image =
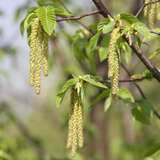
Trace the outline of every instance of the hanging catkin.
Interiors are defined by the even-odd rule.
[[[158,2],[157,5],[157,20],[160,20],[160,2]]]
[[[40,20],[37,18],[36,18],[33,23],[31,31],[30,40],[30,82],[31,86],[35,86],[35,88],[36,94],[40,94],[40,87],[41,71],[42,59],[43,57],[43,67],[44,75],[47,76],[48,76],[48,39],[49,39],[48,35],[42,28],[41,23],[40,25]],[[42,57],[42,52],[43,52],[43,56]]]
[[[48,76],[48,38],[49,38],[47,33],[45,32],[44,31],[43,38],[44,42],[43,43],[43,71],[45,76]]]
[[[34,22],[33,22],[31,35],[30,38],[30,85],[33,86],[34,86],[34,77],[35,71],[34,73],[35,69],[35,62],[36,46],[37,38],[39,25],[40,23],[38,18],[36,18]]]
[[[116,46],[117,41],[120,36],[120,27],[116,27],[118,28],[113,29],[111,36],[110,44],[109,49],[108,64],[108,69],[109,67],[108,74],[108,78],[112,79],[111,80],[112,90],[112,94],[116,94],[119,88],[118,86],[119,84],[118,85],[119,77],[119,59],[117,51]]]
[[[37,46],[36,45],[37,49],[37,52],[35,64],[35,88],[36,94],[40,94],[40,87],[41,73],[42,58],[42,30],[41,26],[39,26],[37,40],[37,44],[36,42]]]
[[[83,124],[82,107],[81,96],[78,95],[77,90],[73,88],[72,90],[71,97],[71,102],[70,113],[69,124],[69,128],[67,144],[67,148],[71,148],[71,155],[74,156],[78,148],[78,146],[81,147],[83,146]]]
[[[154,3],[150,4],[149,15],[148,13],[149,18],[148,16],[149,26],[152,30],[154,26],[155,10],[155,5],[157,4],[152,4]],[[154,2],[156,0],[151,0],[151,2]]]
[[[147,5],[144,9],[144,16],[146,17],[148,15],[149,7],[151,6]],[[150,1],[151,0],[145,0],[145,4],[148,4]]]

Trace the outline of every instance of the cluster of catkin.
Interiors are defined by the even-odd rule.
[[[79,146],[80,148],[83,147],[83,116],[82,110],[83,110],[82,106],[82,102],[80,94],[79,96],[76,89],[72,88],[71,99],[70,113],[69,122],[69,128],[67,144],[67,148],[71,148],[71,155],[74,156]]]
[[[31,31],[30,40],[30,85],[35,87],[36,94],[40,94],[40,84],[41,76],[42,60],[43,58],[43,71],[45,76],[48,76],[48,36],[46,32],[44,32],[40,23],[40,20],[37,18],[36,18],[33,23]]]
[[[119,88],[119,53],[118,55],[116,46],[117,42],[118,38],[119,40],[120,34],[120,27],[118,27],[114,29],[113,30],[111,34],[111,38],[109,48],[108,63],[108,77],[111,81],[112,93],[114,95],[118,92]]]
[[[144,16],[147,17],[148,17],[149,25],[149,26],[152,30],[154,27],[155,13],[156,15],[157,20],[160,20],[160,2],[154,3],[155,2],[158,0],[145,0],[145,4],[149,4],[150,5],[146,5],[144,9]]]

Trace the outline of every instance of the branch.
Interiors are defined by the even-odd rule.
[[[78,17],[69,17],[60,19],[56,19],[56,22],[59,22],[71,20],[79,20],[85,17],[93,15],[98,14],[101,12],[99,11],[93,11],[82,15]]]
[[[114,18],[107,8],[105,7],[101,0],[92,0],[93,2],[99,10],[101,14],[102,15],[106,18],[109,16],[113,18],[114,20]]]
[[[156,32],[151,30],[150,32],[155,34],[160,35],[160,32]]]
[[[160,73],[156,67],[151,63],[151,61],[140,52],[136,49],[136,47],[134,43],[130,44],[129,41],[129,39],[124,35],[123,37],[126,41],[137,56],[141,61],[147,68],[147,70],[148,68],[154,77],[155,78],[160,82]]]
[[[157,1],[147,3],[146,4],[144,0],[144,2],[136,14],[136,17],[138,17],[142,11],[143,11],[146,6],[160,2],[160,0],[157,0]]]

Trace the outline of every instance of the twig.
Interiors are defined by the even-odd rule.
[[[114,18],[107,8],[105,7],[101,0],[92,0],[96,6],[99,10],[101,14],[105,17],[108,17],[109,16],[113,18],[114,20]]]
[[[130,44],[129,41],[129,39],[124,35],[123,37],[126,41],[137,56],[141,61],[147,68],[147,70],[148,68],[154,77],[155,78],[160,82],[160,73],[156,67],[151,63],[151,61],[140,52],[136,49],[136,47],[134,43]]]
[[[93,11],[82,15],[78,17],[69,17],[60,19],[56,19],[57,22],[59,22],[71,20],[79,20],[85,17],[92,15],[98,14],[101,12],[99,11]]]
[[[151,30],[150,32],[155,34],[160,35],[160,32],[156,32]]]

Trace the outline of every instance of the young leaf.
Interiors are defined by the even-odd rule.
[[[58,94],[57,93],[56,100],[56,104],[58,107],[61,103],[65,95],[65,94],[69,88],[70,88],[74,85],[76,84],[76,80],[75,79],[71,79],[67,81],[62,88]]]
[[[104,104],[104,112],[108,112],[107,111],[111,105],[112,101],[112,96],[110,95],[106,100]]]
[[[133,105],[132,114],[136,120],[147,125],[151,123],[150,122],[153,117],[153,107],[151,103],[144,99],[142,99],[142,100],[138,102],[139,103]]]
[[[24,35],[24,31],[25,31],[24,27],[24,23],[25,19],[24,18],[20,24],[20,31],[21,35]]]
[[[114,28],[116,24],[115,21],[110,21],[108,24],[103,26],[102,32],[105,34],[106,34],[112,31]]]
[[[102,62],[107,58],[108,54],[108,52],[109,48],[100,47],[99,50],[100,63],[101,62]]]
[[[87,82],[95,86],[102,88],[106,88],[107,90],[107,86],[102,83],[97,81],[96,78],[90,75],[85,75],[81,77],[83,78],[82,79]]]
[[[109,23],[110,22],[108,18],[104,18],[97,26],[97,30],[101,32],[103,31],[103,27]]]
[[[134,23],[135,23],[139,22],[137,18],[131,14],[125,13],[121,13],[120,15],[120,19],[130,25]]]
[[[55,14],[57,15],[68,16],[72,16],[72,14],[71,14],[66,11],[65,10],[63,6],[59,3],[59,0],[53,0],[55,1],[50,0],[52,1],[42,0],[38,0],[38,2],[37,2],[39,6],[52,6],[55,10]]]
[[[105,36],[101,42],[99,50],[99,54],[100,60],[101,62],[105,60],[107,58],[108,54],[109,47],[110,41],[110,36],[106,35],[108,36]]]
[[[96,32],[98,33],[94,35],[89,41],[89,46],[88,46],[90,50],[91,51],[95,51],[93,50],[97,49],[97,45],[99,38],[101,34],[101,32]]]
[[[132,56],[132,50],[129,46],[128,43],[124,42],[121,44],[121,47],[123,51],[123,56],[126,64],[129,66],[131,62]]]
[[[24,29],[27,29],[31,24],[33,19],[36,18],[36,14],[34,13],[30,13],[27,17],[24,22]]]
[[[82,31],[81,29],[77,31],[73,37],[72,42],[72,49],[75,57],[78,61],[82,60],[82,59],[87,57],[86,51],[87,39],[86,35],[84,34],[83,29]]]
[[[91,102],[90,107],[92,106],[104,98],[109,96],[110,92],[110,90],[108,89],[106,90],[105,90],[101,93]]]
[[[149,59],[151,59],[160,54],[160,48],[157,49],[150,54]]]
[[[48,35],[51,35],[55,29],[56,28],[56,24],[55,9],[53,7],[49,6],[45,7],[41,7],[36,10],[37,15],[40,20],[44,30],[45,30],[46,33],[48,33]]]
[[[134,99],[131,93],[128,89],[124,88],[120,88],[117,94],[118,97],[122,99],[124,103],[134,103]]]

